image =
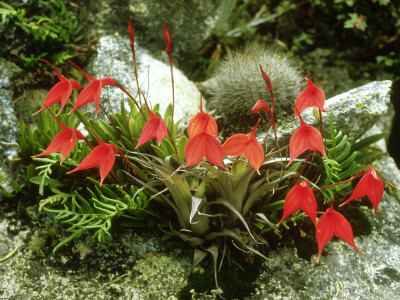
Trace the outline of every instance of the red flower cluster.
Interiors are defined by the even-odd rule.
[[[200,111],[190,121],[188,127],[189,140],[186,145],[184,153],[186,161],[185,167],[193,166],[201,162],[204,157],[211,163],[225,169],[223,161],[224,155],[237,156],[243,156],[254,169],[260,174],[260,169],[264,161],[264,146],[257,141],[255,134],[261,120],[260,118],[251,132],[247,134],[236,134],[228,138],[223,145],[217,140],[218,126],[213,117],[203,111],[202,97],[200,97]],[[334,235],[343,240],[360,252],[355,244],[352,230],[350,225],[343,215],[333,209],[333,198],[330,205],[317,222],[317,202],[309,181],[305,180],[299,183],[296,179],[296,184],[286,195],[282,217],[277,225],[281,224],[288,217],[297,211],[302,209],[311,220],[316,228],[316,238],[319,250],[318,260],[326,244]],[[98,141],[99,145],[94,148],[78,130],[66,126],[49,110],[62,129],[43,152],[32,157],[48,155],[57,152],[61,152],[61,164],[70,153],[80,138],[88,143],[92,150],[75,169],[71,170],[68,174],[98,166],[100,170],[100,186],[115,164],[115,154],[119,154],[124,160],[129,161],[116,146],[110,143],[105,143],[94,133]],[[317,107],[320,111],[324,111],[325,96],[323,90],[315,85],[307,76],[307,87],[298,95],[295,106],[295,118],[300,117],[300,126],[291,137],[289,143],[290,160],[287,167],[306,150],[315,151],[326,157],[322,136],[319,130],[305,123],[300,114],[308,107]],[[358,198],[367,196],[373,205],[377,216],[377,209],[383,194],[383,182],[374,169],[368,168],[349,180],[353,180],[362,176],[351,196],[340,207]],[[95,79],[72,62],[69,62],[80,70],[90,82],[80,93],[70,113],[79,108],[93,101],[97,117],[101,91],[104,86],[118,86],[136,102],[124,88],[112,78],[107,77]],[[168,132],[172,137],[166,126],[165,121],[153,112],[145,100],[147,108],[148,118],[139,106],[143,118],[147,119],[136,145],[136,149],[148,141],[156,139],[160,145]],[[55,70],[60,81],[50,90],[42,107],[37,113],[54,104],[61,102],[60,113],[64,107],[74,88],[81,91],[81,85],[74,80],[66,79],[48,62],[41,59]],[[274,97],[270,79],[260,66],[262,76],[271,95],[271,104],[270,108],[263,100],[257,101],[252,109],[252,113],[258,113],[263,109],[269,116],[270,121],[268,128],[273,124],[275,136],[275,149],[277,145],[276,130],[274,118]],[[166,42],[165,50],[169,56],[171,64],[171,75],[173,83],[171,51],[172,39],[165,23],[163,36]],[[136,71],[134,48],[134,34],[130,18],[128,26],[135,70]]]
[[[211,115],[204,112],[202,108],[202,97],[200,97],[200,112],[191,119],[188,126],[188,132],[189,140],[185,148],[186,167],[197,164],[202,160],[204,156],[213,164],[224,168],[223,163],[223,150],[221,144],[217,139],[218,129],[216,122]]]

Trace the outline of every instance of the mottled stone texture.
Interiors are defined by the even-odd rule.
[[[256,295],[247,299],[358,299],[398,299],[400,292],[400,230],[399,226],[400,220],[400,204],[396,197],[385,192],[378,209],[380,220],[376,218],[372,208],[361,207],[372,223],[373,229],[371,235],[355,238],[355,243],[366,255],[362,255],[355,251],[352,247],[340,240],[330,241],[325,248],[320,261],[316,263],[316,254],[309,262],[298,257],[295,249],[283,249],[270,254],[271,260],[264,264],[263,271],[257,282],[259,286]],[[376,162],[375,166],[385,178],[400,186],[400,172],[392,158],[385,157]],[[365,205],[368,200],[355,200]]]
[[[139,103],[139,97],[137,94],[137,89],[132,60],[132,54],[129,45],[129,38],[125,38],[118,34],[103,36],[99,41],[98,48],[98,53],[89,64],[87,71],[90,75],[96,78],[109,76],[113,78],[124,85],[136,99]],[[143,94],[152,106],[160,104],[160,113],[163,115],[167,107],[172,101],[172,90],[170,65],[154,58],[144,49],[136,45],[135,47],[139,82]],[[193,82],[189,81],[185,75],[179,70],[174,67],[175,97],[175,109],[174,120],[182,120],[182,125],[187,125],[189,119],[199,111],[200,99],[200,93]],[[121,100],[125,98],[125,104],[128,104],[127,97],[121,90],[115,87],[104,88],[102,94],[102,98],[109,98],[109,101],[101,100],[105,107],[115,112],[120,110]],[[93,104],[89,104],[88,107],[93,110],[94,108]]]
[[[13,106],[13,88],[14,90],[13,80],[21,71],[16,65],[0,57],[0,67],[1,71],[0,84],[0,185],[7,190],[11,192],[11,187],[9,184],[11,179],[17,179],[16,171],[19,167],[15,164],[10,161],[18,156],[18,147],[16,137],[18,130],[18,123]]]
[[[329,138],[329,114],[333,112],[333,124],[335,128],[348,136],[348,140],[352,143],[358,139],[380,119],[388,110],[390,101],[390,90],[392,83],[389,79],[384,81],[376,81],[351,90],[326,100],[325,105],[325,109],[328,113],[323,113],[325,132]],[[300,120],[294,121],[294,115],[292,120],[276,120],[277,126],[278,137],[280,145],[287,145],[292,134],[299,126]],[[312,113],[312,108],[308,108],[302,114],[304,121],[308,124],[319,128],[319,124]],[[269,131],[269,143],[273,145],[273,132]],[[263,139],[266,135],[261,133],[258,139]]]
[[[190,70],[190,66],[195,62],[196,55],[210,36],[217,20],[217,10],[218,6],[217,1],[185,0],[171,1],[147,0],[112,0],[108,1],[100,0],[83,1],[78,1],[83,9],[84,19],[89,39],[99,38],[105,35],[112,34],[117,32],[128,36],[127,27],[130,15],[133,17],[133,24],[135,32],[135,40],[143,47],[147,49],[154,55],[160,58],[165,47],[165,42],[163,38],[163,32],[164,22],[167,21],[169,30],[173,40],[172,54],[177,66],[186,71]]]

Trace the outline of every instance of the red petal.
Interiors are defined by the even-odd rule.
[[[103,77],[105,78],[101,78],[97,79],[100,80],[102,84],[102,87],[107,86],[105,85],[114,86],[118,83],[113,79],[108,77]]]
[[[282,223],[284,219],[296,211],[301,208],[310,218],[313,222],[316,227],[316,219],[317,205],[315,197],[313,193],[307,180],[304,180],[300,183],[293,187],[286,197],[285,202],[283,216],[281,220],[278,225]]]
[[[171,52],[172,40],[172,39],[169,32],[168,31],[167,27],[167,23],[166,21],[164,27],[163,38],[164,38],[166,42],[166,46],[165,50],[168,54],[169,53]]]
[[[150,119],[146,122],[145,126],[144,126],[136,146],[136,149],[143,144],[154,138],[156,138],[160,144],[162,140],[163,140],[167,133],[167,128],[164,120],[159,117],[153,113],[149,110]]]
[[[107,145],[108,150],[108,151],[104,156],[100,163],[100,173],[101,179],[100,184],[101,186],[105,178],[111,170],[113,166],[115,161],[115,157],[113,149],[110,149],[112,148],[108,146],[110,144],[104,144]]]
[[[300,113],[305,109],[309,107],[316,107],[320,109],[321,111],[325,111],[324,109],[325,99],[325,95],[323,90],[315,85],[310,79],[306,77],[307,81],[308,81],[307,86],[303,91],[301,91],[296,100],[295,109],[295,117],[296,119]]]
[[[341,239],[353,247],[358,251],[361,253],[364,253],[360,250],[359,250],[355,244],[352,229],[350,224],[345,218],[343,215],[333,210],[332,209],[331,214],[332,221],[335,226],[333,227],[334,233],[334,235]]]
[[[238,156],[243,154],[245,151],[246,146],[248,139],[247,135],[241,134],[235,134],[227,139],[223,145],[222,144],[223,153],[226,155]]]
[[[301,205],[300,204],[300,200],[299,193],[301,192],[301,188],[297,185],[290,190],[285,199],[283,215],[277,226],[281,224],[286,218],[295,212],[300,209]]]
[[[79,84],[80,83],[74,80],[68,79],[68,80],[71,84],[73,88],[77,89],[78,91],[82,89],[82,86]]]
[[[301,154],[307,149],[319,152],[326,157],[323,140],[320,132],[315,128],[306,124],[305,122],[301,120],[300,128],[297,129],[293,134],[290,139],[289,145],[290,155],[290,161],[288,166]]]
[[[205,155],[208,161],[213,164],[221,167],[224,168],[223,163],[223,152],[222,147],[219,141],[214,137],[206,133],[205,134],[205,146],[204,151],[205,149]]]
[[[328,208],[324,214],[319,220],[317,225],[316,234],[316,238],[318,246],[318,257],[317,259],[318,261],[326,244],[332,237],[334,233],[334,222],[332,221],[332,217],[329,212],[331,208]]]
[[[128,24],[128,31],[130,38],[130,47],[133,47],[134,45],[134,33],[132,25],[132,18],[131,16]]]
[[[97,116],[97,113],[99,101],[102,85],[100,80],[94,80],[89,83],[80,93],[74,106],[70,113],[75,110],[93,101],[95,102],[96,114]],[[97,107],[96,105],[97,102]]]
[[[56,152],[60,152],[61,151],[62,158],[61,163],[65,158],[72,150],[74,147],[76,143],[76,136],[74,141],[73,137],[74,135],[73,130],[68,128],[68,129],[62,131],[58,133],[50,143],[48,147],[41,153],[31,157],[38,157],[51,154]]]
[[[247,146],[247,150],[244,156],[248,161],[253,168],[259,172],[259,170],[261,166],[264,161],[264,150],[261,144],[255,139],[251,141],[250,141]]]
[[[194,165],[198,163],[203,159],[205,152],[205,141],[204,137],[207,133],[199,133],[199,134],[195,136],[189,140],[185,147],[185,153],[186,165],[183,167],[188,167],[192,165]]]
[[[62,96],[60,100],[61,106],[61,107],[58,113],[56,114],[58,115],[60,114],[67,102],[67,101],[69,98],[72,92],[72,85],[69,80],[68,83],[68,88],[64,95]]]
[[[326,244],[332,237],[334,235],[341,239],[353,247],[358,251],[363,254],[363,252],[357,248],[355,244],[352,229],[349,223],[344,216],[334,210],[333,205],[333,200],[332,200],[330,208],[327,209],[325,213],[320,219],[317,226],[316,237],[318,245],[319,251],[318,259],[319,259],[323,249]]]
[[[103,144],[94,148],[82,161],[76,168],[66,173],[67,174],[69,174],[78,171],[92,168],[100,165],[104,159],[107,159],[110,149],[107,145]]]
[[[47,107],[49,107],[54,104],[59,102],[63,99],[68,99],[72,93],[72,89],[70,84],[68,80],[59,81],[56,85],[51,88],[45,100],[44,104],[40,110],[33,114],[35,115]],[[62,107],[60,110],[61,111]]]
[[[77,138],[73,130],[71,129],[69,130],[72,132],[71,137],[62,147],[60,151],[62,158],[60,164],[62,164],[63,160],[71,153],[75,146],[77,141]]]
[[[269,91],[271,92],[272,90],[272,86],[271,81],[269,77],[263,70],[260,64],[261,73],[263,78],[267,85]]]
[[[365,173],[365,174],[358,183],[349,199],[344,202],[339,206],[342,206],[355,199],[361,198],[367,196],[374,207],[376,215],[379,218],[377,211],[378,206],[382,198],[384,189],[382,181],[373,168],[369,168],[361,172]]]
[[[315,128],[304,123],[308,128],[306,137],[308,142],[308,148],[311,150],[319,152],[325,157],[327,157],[326,153],[325,152],[322,136],[319,130]]]
[[[190,139],[185,148],[185,152],[186,164],[184,167],[186,167],[197,164],[202,160],[204,156],[208,159],[210,163],[220,166],[224,168],[223,163],[223,153],[221,145],[216,138],[206,133],[202,132]]]
[[[217,136],[218,132],[218,127],[216,122],[212,116],[208,114],[201,111],[192,118],[189,123],[188,128],[188,134],[189,138],[191,138],[198,134],[202,132],[205,132],[215,137]]]
[[[258,113],[262,108],[265,112],[269,112],[270,110],[267,104],[262,100],[258,100],[253,107],[251,111],[254,113]]]

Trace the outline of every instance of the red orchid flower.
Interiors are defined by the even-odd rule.
[[[57,117],[49,110],[49,111],[56,120],[63,130],[56,135],[50,143],[48,147],[41,153],[31,157],[38,157],[48,155],[56,152],[60,152],[62,157],[60,164],[61,165],[64,159],[68,156],[75,146],[77,141],[77,138],[81,139],[85,139],[81,132],[79,130],[65,126],[61,121],[59,121]]]
[[[91,151],[82,161],[76,168],[66,173],[67,174],[71,174],[71,173],[100,166],[100,178],[101,176],[100,186],[101,186],[105,178],[111,170],[114,164],[115,160],[115,154],[120,153],[118,149],[115,145],[108,143],[104,143],[96,134],[96,137],[100,144]]]
[[[307,149],[319,152],[325,157],[327,157],[324,147],[322,136],[319,130],[313,127],[306,124],[300,116],[300,127],[293,134],[290,139],[289,143],[290,157],[290,161],[287,167],[301,154]]]
[[[297,184],[290,190],[285,199],[283,215],[282,218],[277,225],[278,226],[289,216],[301,208],[310,218],[313,222],[317,228],[316,220],[317,210],[317,205],[315,197],[308,181],[304,179],[302,182]]]
[[[324,109],[325,99],[325,95],[323,90],[315,85],[308,77],[306,77],[307,83],[307,87],[302,91],[301,91],[296,100],[295,109],[295,120],[304,109],[311,107],[318,107],[321,111],[326,112]]]
[[[169,54],[171,53],[172,39],[170,33],[168,31],[167,26],[167,22],[165,21],[164,29],[163,34],[163,38],[164,38],[166,42],[166,46],[165,51]]]
[[[135,148],[136,149],[143,144],[150,140],[154,138],[156,138],[159,144],[160,144],[162,140],[163,140],[167,133],[167,127],[165,121],[161,118],[155,114],[148,108],[148,110],[150,118],[146,123],[142,131],[137,144]]]
[[[317,225],[316,236],[319,252],[317,260],[318,261],[324,248],[326,244],[334,235],[347,243],[356,249],[360,253],[365,254],[360,250],[359,250],[355,244],[352,229],[349,223],[342,214],[335,211],[333,207],[333,199],[331,205],[322,216],[319,220]]]
[[[203,158],[205,156],[209,162],[220,167],[224,168],[223,163],[223,152],[222,147],[218,140],[213,136],[206,132],[200,132],[189,140],[190,141],[186,144],[185,151],[186,165],[183,167],[188,167],[196,164],[200,162]]]
[[[205,132],[215,137],[216,137],[218,133],[218,129],[217,124],[213,117],[207,113],[203,112],[202,105],[202,96],[200,93],[200,112],[193,117],[190,121],[188,127],[188,134],[189,138],[191,138],[198,134],[202,132]]]
[[[108,77],[100,78],[96,79],[90,76],[84,71],[79,67],[71,61],[67,61],[78,69],[84,74],[87,79],[91,81],[82,91],[79,95],[76,102],[74,108],[68,113],[70,114],[75,110],[93,101],[95,106],[95,114],[97,118],[98,109],[100,102],[100,97],[102,89],[105,85],[116,86],[117,82],[113,79]]]
[[[132,17],[130,17],[128,25],[128,31],[130,38],[130,47],[134,47],[134,33],[132,25]]]
[[[270,110],[267,104],[262,100],[258,100],[253,107],[251,111],[253,112],[251,113],[258,113],[262,108],[266,113],[270,112]]]
[[[260,68],[262,76],[266,84],[271,96],[271,111],[273,114],[274,110],[274,95],[273,93],[271,81],[269,77],[264,71],[262,68],[261,64],[260,63]]]
[[[382,180],[373,168],[367,168],[359,173],[357,176],[365,174],[358,183],[349,199],[340,205],[340,207],[346,204],[355,199],[360,198],[367,196],[370,201],[374,207],[377,218],[379,218],[377,211],[378,206],[382,198],[383,194],[383,182],[387,181]]]
[[[259,169],[264,161],[264,150],[261,144],[256,140],[255,136],[255,132],[259,124],[261,119],[259,119],[253,130],[247,135],[243,134],[236,134],[232,136],[226,140],[222,147],[223,151],[223,154],[235,156],[243,155],[248,161],[253,168],[259,173]]]
[[[38,114],[39,112],[52,105],[59,102],[61,103],[61,107],[57,115],[60,113],[66,104],[72,92],[73,87],[74,88],[81,91],[82,87],[77,81],[69,79],[65,79],[57,70],[54,66],[47,61],[43,59],[38,59],[44,62],[51,66],[57,75],[60,80],[56,85],[51,88],[47,96],[43,105],[40,110],[33,114],[34,115]]]

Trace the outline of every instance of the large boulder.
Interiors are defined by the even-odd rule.
[[[333,112],[333,122],[334,128],[346,134],[350,143],[354,142],[370,129],[388,110],[390,102],[390,92],[392,81],[386,80],[384,81],[376,81],[353,89],[347,92],[338,95],[326,100],[324,109],[328,112],[323,114],[323,122],[325,129],[325,133],[329,138],[329,114]],[[276,120],[277,126],[277,134],[280,146],[288,144],[290,138],[294,131],[298,128],[300,123],[298,118],[295,122],[294,118],[290,120]],[[319,128],[319,123],[315,118],[312,112],[312,108],[308,108],[302,114],[303,119],[307,124]],[[271,129],[268,139],[269,144],[273,144],[274,137]],[[265,138],[265,133],[260,133],[258,138],[261,140]]]
[[[0,57],[0,69],[2,70],[2,74],[0,78],[0,185],[9,192],[13,191],[10,185],[11,179],[17,179],[19,167],[17,163],[11,162],[18,157],[18,146],[17,142],[18,122],[15,113],[13,103],[14,87],[13,80],[22,71],[16,65]]]
[[[358,248],[365,252],[365,256],[357,252],[352,247],[340,240],[328,243],[319,262],[316,261],[316,256],[311,257],[311,262],[298,257],[295,247],[272,252],[269,256],[270,260],[265,263],[258,281],[258,287],[254,296],[248,299],[389,299],[398,299],[400,288],[400,230],[399,226],[400,220],[400,203],[395,195],[385,192],[378,209],[380,220],[376,218],[373,209],[362,206],[361,208],[371,221],[372,225],[372,234],[355,238],[355,242]],[[384,177],[400,187],[400,172],[392,158],[385,157],[375,163],[376,169],[380,171]],[[366,200],[356,200],[364,204]]]
[[[83,1],[78,1],[82,8],[86,27],[89,40],[118,32],[127,35],[127,28],[129,17],[132,16],[135,33],[135,39],[143,47],[148,50],[157,57],[160,58],[165,47],[165,42],[163,39],[163,32],[164,22],[167,21],[169,30],[172,36],[173,41],[172,54],[176,63],[181,68],[187,68],[183,71],[189,71],[194,63],[198,53],[212,33],[218,18],[218,1],[204,1],[198,0],[182,1],[134,0],[97,0]]]
[[[139,97],[137,94],[137,87],[134,73],[131,50],[129,46],[129,38],[125,38],[118,34],[113,34],[100,38],[97,50],[97,54],[89,64],[87,71],[90,75],[96,78],[105,77],[109,77],[113,78],[125,86],[136,99],[139,103]],[[135,45],[136,58],[138,70],[138,75],[140,90],[152,106],[160,104],[160,113],[163,115],[167,107],[172,101],[172,94],[171,73],[169,65],[159,60],[154,58],[145,50],[139,46]],[[174,67],[175,108],[174,120],[182,120],[182,125],[187,124],[190,118],[199,111],[200,99],[200,93],[193,82],[189,81],[185,75],[178,69]],[[115,87],[103,88],[102,97],[104,98],[108,97],[109,101],[102,102],[108,111],[119,111],[121,100],[128,97],[122,91]],[[88,106],[93,110],[93,105]]]

